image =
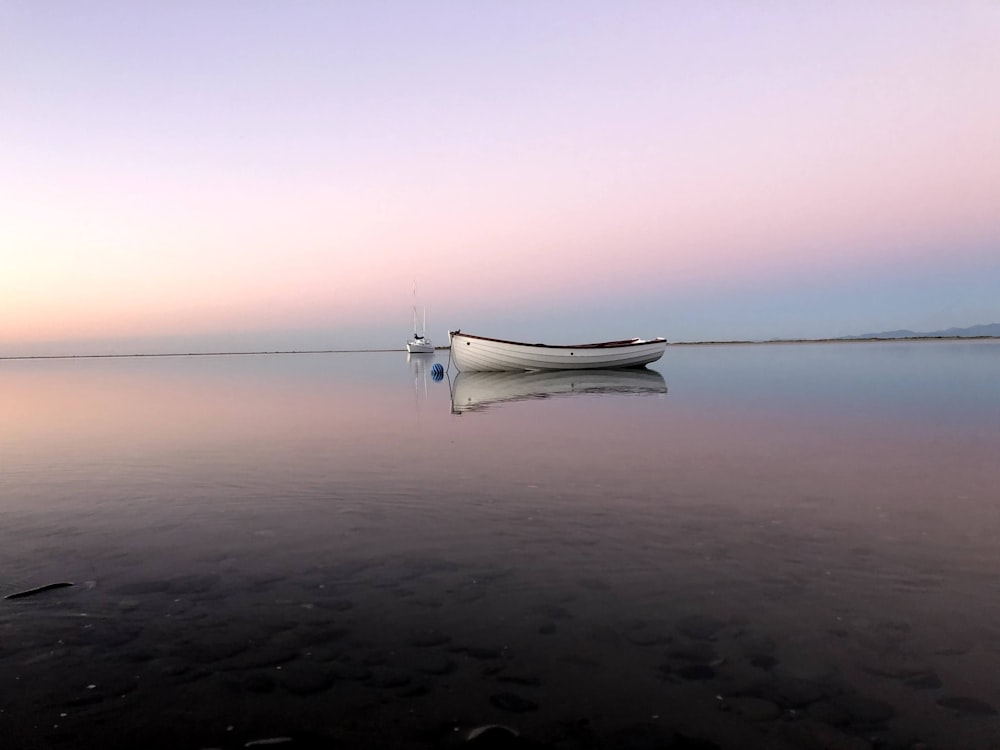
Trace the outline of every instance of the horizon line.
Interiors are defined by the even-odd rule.
[[[110,359],[188,357],[277,355],[348,353],[375,353],[406,352],[406,348],[379,348],[373,349],[270,350],[246,351],[178,352],[115,354],[63,354],[41,355],[0,355],[0,361],[71,359]],[[667,342],[667,346],[742,345],[788,344],[801,343],[850,343],[960,340],[993,339],[1000,339],[1000,336],[988,335],[963,336],[959,335],[940,335],[934,336],[918,335],[906,337],[838,337],[753,340],[719,340]],[[435,351],[450,351],[449,346],[435,347]]]

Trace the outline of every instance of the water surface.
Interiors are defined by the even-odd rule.
[[[670,347],[661,362],[641,372],[487,377],[468,372],[433,381],[430,363],[448,364],[446,351],[417,360],[402,353],[0,361],[0,595],[63,580],[76,585],[0,603],[0,734],[14,747],[243,747],[249,742],[289,738],[284,747],[453,747],[476,727],[497,722],[519,731],[521,746],[763,748],[995,748],[1000,732],[1000,578],[995,559],[1000,540],[1000,343],[983,341]]]

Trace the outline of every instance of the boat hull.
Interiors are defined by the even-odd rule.
[[[449,333],[451,345],[451,357],[460,371],[516,371],[602,369],[641,367],[656,361],[664,354],[667,340],[660,338],[647,340],[637,339],[622,341],[562,346],[523,343],[494,339],[453,331]]]

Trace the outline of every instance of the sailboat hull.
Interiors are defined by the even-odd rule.
[[[406,344],[407,352],[411,354],[422,354],[433,353],[434,349],[433,345],[425,341],[412,340]]]

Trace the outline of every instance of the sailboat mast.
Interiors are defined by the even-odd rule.
[[[413,321],[414,338],[416,338],[418,332],[417,325],[416,302],[416,283],[414,279],[413,284],[413,303],[412,307]]]

